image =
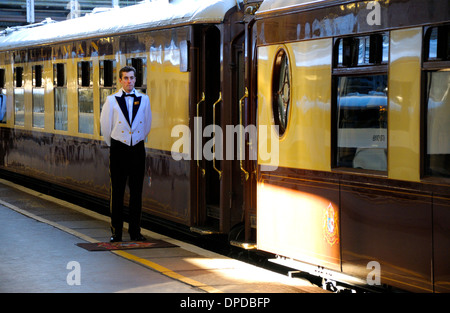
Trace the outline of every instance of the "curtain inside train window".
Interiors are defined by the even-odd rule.
[[[427,107],[427,125],[426,130],[427,134],[426,157],[426,174],[431,176],[446,177],[450,177],[450,68],[446,69],[427,73],[427,99],[426,103]]]
[[[78,63],[78,128],[79,133],[93,134],[94,124],[93,96],[92,62],[90,61],[83,61]]]
[[[6,123],[6,113],[7,101],[5,85],[5,69],[1,68],[0,69],[0,123]]]
[[[337,114],[337,166],[342,167],[382,171],[387,171],[387,75],[365,75],[363,76],[344,76],[338,77]]]
[[[425,27],[424,56],[423,68],[425,69],[424,76],[426,81],[426,85],[424,89],[425,95],[426,117],[425,135],[426,139],[425,150],[425,175],[428,176],[450,178],[450,81],[450,24],[444,24],[444,25]]]
[[[23,72],[23,67],[15,67],[14,70],[14,124],[20,126],[24,126],[25,107],[24,100],[24,90],[23,85],[24,87]]]
[[[102,107],[105,102],[107,97],[112,94],[116,92],[116,60],[100,60],[99,63],[99,74],[100,96],[100,113],[102,108]]]
[[[32,118],[32,126],[36,128],[44,128],[45,124],[45,120],[44,115],[45,111],[44,100],[44,93],[42,71],[42,65],[34,65],[32,68],[32,73],[33,77],[32,82],[33,87],[32,92],[32,111],[33,109]]]
[[[67,93],[66,72],[65,63],[55,63],[53,68],[54,76],[54,126],[55,130],[59,130],[68,131],[68,116]]]
[[[100,97],[100,114],[103,106],[108,96],[116,92],[116,60],[99,60],[99,75]],[[98,125],[98,129],[100,129],[100,135],[102,135],[100,125]]]

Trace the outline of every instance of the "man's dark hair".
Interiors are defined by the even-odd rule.
[[[136,69],[134,67],[130,66],[124,66],[124,67],[120,69],[119,74],[119,78],[122,79],[122,73],[127,73],[133,71],[135,76],[136,76]]]

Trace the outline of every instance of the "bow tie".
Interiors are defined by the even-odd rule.
[[[131,97],[135,97],[135,94],[124,94],[125,97],[129,97],[127,96]]]

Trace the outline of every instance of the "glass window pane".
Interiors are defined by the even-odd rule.
[[[78,93],[79,111],[79,133],[93,134],[94,122],[93,124],[94,119],[93,102],[93,89],[79,89]]]
[[[387,63],[389,60],[389,36],[385,34],[384,36],[383,34],[382,52],[382,61],[383,63]]]
[[[65,64],[63,63],[55,63],[54,66],[53,71],[54,69],[54,86],[61,87],[67,86],[66,85],[66,77]]]
[[[100,112],[101,112],[104,102],[105,104],[106,98],[110,95],[111,95],[116,92],[116,89],[112,88],[100,88]]]
[[[14,91],[14,103],[15,107],[14,110],[15,118],[14,116],[15,124],[15,125],[24,126],[24,108],[25,110],[24,103],[24,89],[22,88],[15,88]]]
[[[100,61],[99,62],[99,82],[100,86],[109,87],[113,87],[115,82],[116,62],[115,60],[102,60]]]
[[[0,90],[4,88],[5,88],[5,69],[0,68]]]
[[[450,71],[441,71],[437,72],[431,72],[427,74],[428,83],[427,116],[427,161],[426,170],[428,175],[443,177],[450,177],[450,94]]]
[[[102,110],[102,109],[107,97],[110,95],[111,95],[116,92],[116,89],[114,88],[100,88],[100,115]],[[102,135],[101,130],[100,128],[100,135]]]
[[[44,112],[44,88],[33,88],[33,114],[32,119],[33,127],[42,128],[44,128],[45,121]]]
[[[34,65],[32,68],[33,81],[32,82],[33,87],[41,87],[43,86],[42,71],[42,65]]]
[[[23,79],[23,67],[16,67],[14,71],[14,86],[17,87],[23,87],[24,82]]]
[[[92,86],[92,62],[90,61],[81,61],[83,62],[78,62],[78,85],[84,87],[88,87]]]
[[[67,131],[68,129],[68,117],[67,94],[67,88],[56,88],[54,89],[55,95],[55,99],[54,104],[55,102],[55,130],[63,130]]]
[[[372,75],[368,76],[338,77],[338,94],[337,105],[338,121],[337,144],[337,166],[372,170],[387,171],[387,75]]]
[[[437,31],[437,27],[436,27],[431,30],[431,32],[429,42],[429,48],[428,55],[428,59],[433,59],[437,58],[437,36],[438,32]]]
[[[366,37],[362,37],[358,38],[359,43],[358,52],[358,65],[364,65],[369,63],[370,57],[370,37],[368,36],[364,36]]]
[[[344,51],[343,44],[343,39],[339,39],[338,43],[337,54],[337,65],[342,66],[343,64],[343,55]]]

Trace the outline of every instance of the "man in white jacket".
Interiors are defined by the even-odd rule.
[[[110,241],[115,242],[122,241],[123,213],[123,203],[127,177],[130,193],[129,216],[129,232],[131,240],[136,241],[145,240],[140,231],[143,181],[145,170],[145,140],[150,131],[152,117],[149,97],[135,90],[134,86],[136,81],[136,70],[132,67],[126,66],[119,71],[119,83],[123,86],[117,93],[108,96],[103,106],[100,119],[102,134],[106,143],[110,148],[110,182],[111,194],[110,198],[111,226],[112,235]]]

